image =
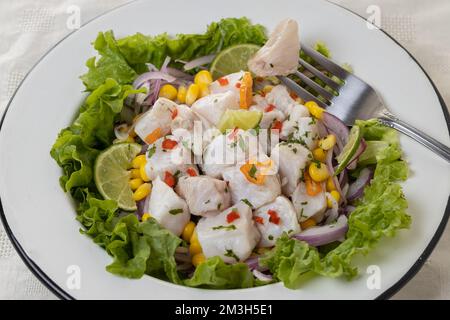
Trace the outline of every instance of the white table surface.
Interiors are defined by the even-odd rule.
[[[14,91],[27,72],[43,54],[65,35],[72,31],[67,26],[67,20],[71,14],[66,12],[73,4],[80,8],[81,24],[110,9],[129,1],[127,0],[99,0],[95,1],[83,0],[43,0],[39,1],[29,0],[0,0],[0,113],[2,113]],[[450,106],[450,0],[333,0],[332,1],[350,9],[367,18],[370,14],[366,11],[370,5],[378,5],[381,15],[381,27],[395,38],[413,54],[429,74],[442,94],[447,105]],[[402,289],[392,298],[397,299],[450,299],[450,229],[448,226],[438,245],[419,273]],[[2,226],[0,224],[0,299],[57,299],[27,268],[13,248]]]

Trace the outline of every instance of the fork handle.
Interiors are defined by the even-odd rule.
[[[419,130],[390,114],[386,113],[383,116],[379,117],[379,121],[383,124],[389,127],[393,128],[406,135],[425,146],[435,153],[449,162],[450,162],[450,148],[433,138]]]

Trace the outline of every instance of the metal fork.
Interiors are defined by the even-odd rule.
[[[336,91],[337,95],[327,90],[303,73],[298,71],[293,74],[317,93],[317,97],[303,88],[290,78],[279,76],[280,81],[293,91],[305,101],[315,101],[328,112],[334,115],[343,121],[347,126],[352,126],[356,119],[366,120],[376,118],[384,125],[395,129],[410,137],[428,148],[449,162],[450,162],[450,148],[433,138],[410,125],[400,120],[389,111],[377,93],[372,87],[356,76],[347,71],[315,50],[306,46],[302,45],[302,49],[306,55],[313,59],[319,66],[343,81],[338,83],[332,79],[303,59],[299,59],[300,64],[313,75],[320,79],[329,87]],[[319,95],[323,99],[317,99]]]

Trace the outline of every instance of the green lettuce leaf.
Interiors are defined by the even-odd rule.
[[[407,203],[398,181],[405,180],[408,175],[407,163],[400,159],[401,151],[397,133],[392,129],[383,126],[375,120],[368,121],[356,121],[363,133],[363,137],[369,142],[376,141],[387,144],[388,148],[380,149],[374,153],[374,159],[376,166],[373,178],[370,185],[365,188],[363,197],[357,204],[356,208],[350,215],[348,224],[349,228],[345,240],[339,245],[322,256],[315,248],[309,246],[304,242],[284,236],[278,239],[274,248],[260,259],[260,264],[268,267],[277,279],[283,281],[288,288],[297,288],[309,274],[317,274],[330,277],[337,277],[344,276],[350,279],[357,275],[358,271],[356,267],[352,265],[352,258],[358,254],[367,254],[379,241],[383,237],[394,237],[399,229],[409,228],[412,218],[406,213]]]
[[[267,39],[264,27],[260,25],[253,25],[247,18],[227,18],[210,24],[204,34],[179,34],[172,38],[167,34],[163,34],[156,36],[146,36],[140,33],[117,40],[118,48],[129,64],[138,70],[142,70],[142,64],[151,63],[159,68],[167,56],[171,57],[173,61],[178,60],[188,61],[201,56],[218,53],[220,51],[230,46],[245,43],[250,43],[261,45],[265,43]]]
[[[254,278],[246,263],[227,264],[219,257],[213,257],[208,259],[197,267],[192,278],[184,280],[184,284],[191,287],[197,287],[215,289],[225,289],[246,288],[254,286]]]
[[[144,90],[135,90],[129,85],[121,85],[112,79],[106,79],[105,82],[92,92],[87,98],[81,107],[78,115],[74,122],[67,128],[62,130],[52,148],[50,154],[62,168],[64,174],[59,180],[65,191],[70,191],[77,187],[88,187],[94,190],[93,181],[93,166],[96,158],[100,151],[111,145],[114,137],[114,124],[118,117],[122,109],[125,98],[134,93],[141,92]]]
[[[117,221],[116,212],[118,208],[116,201],[110,200],[104,200],[98,195],[93,194],[86,188],[79,188],[75,196],[79,199],[80,203],[77,210],[77,220],[83,225],[85,229],[81,229],[80,232],[91,237],[95,243],[105,248],[109,244],[113,229]]]
[[[171,37],[166,33],[155,36],[147,36],[140,33],[116,40],[112,31],[100,32],[94,42],[94,48],[98,51],[99,57],[92,57],[85,63],[89,71],[80,77],[89,92],[94,90],[108,78],[112,78],[120,84],[129,84],[141,73],[147,71],[146,63],[151,63],[160,68],[166,57],[171,57],[172,61],[179,60],[188,61],[201,56],[216,53],[229,46],[244,43],[264,44],[267,39],[264,28],[260,25],[254,25],[246,18],[227,18],[210,24],[204,34],[181,34]]]
[[[176,267],[174,256],[176,248],[181,244],[182,240],[166,229],[162,228],[154,219],[150,219],[144,222],[140,222],[134,214],[130,214],[118,220],[112,232],[109,243],[106,247],[107,252],[113,256],[114,261],[105,268],[111,273],[131,278],[139,278],[146,274],[159,278],[169,280],[174,283],[181,283]]]
[[[99,52],[100,58],[92,57],[85,63],[88,68],[88,72],[80,77],[88,91],[92,91],[104,83],[109,78],[113,79],[120,84],[128,84],[132,82],[137,75],[134,69],[130,67],[118,48],[112,31],[108,31],[104,33],[100,32],[94,42],[94,48]]]

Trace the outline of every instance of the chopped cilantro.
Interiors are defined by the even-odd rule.
[[[228,249],[227,249],[225,254],[224,255],[228,257],[234,258],[237,261],[239,261],[239,257],[232,251],[234,250]]]
[[[217,226],[212,228],[212,230],[219,230],[223,229],[228,231],[232,230],[236,230],[236,226],[232,224],[233,225],[229,225],[225,226],[223,225]]]
[[[249,207],[253,208],[253,206],[251,202],[247,199],[242,199],[240,200],[249,206]]]
[[[173,209],[168,212],[172,215],[176,215],[182,213],[183,213],[183,209],[179,208],[177,209]]]

